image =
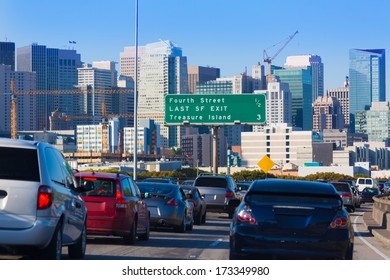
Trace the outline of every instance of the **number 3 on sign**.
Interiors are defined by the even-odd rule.
[[[257,119],[258,121],[261,120],[261,115],[259,114],[257,114]]]

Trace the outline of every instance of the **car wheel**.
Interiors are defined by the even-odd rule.
[[[150,236],[150,223],[149,219],[147,223],[146,231],[144,234],[140,234],[138,237],[140,241],[141,240],[145,241],[149,240]]]
[[[206,215],[207,211],[206,210],[203,216],[202,215],[201,223],[204,223],[202,224],[206,223]]]
[[[84,224],[81,234],[77,242],[73,245],[68,246],[68,254],[71,259],[80,259],[84,258],[86,250],[87,235],[86,224]]]
[[[129,234],[123,237],[125,243],[131,245],[135,243],[137,238],[137,220],[134,220],[132,224],[131,230],[130,230]]]
[[[193,229],[194,221],[193,217],[191,217],[191,221],[189,225],[187,225],[186,230],[192,231]]]
[[[349,245],[345,258],[345,260],[352,260],[353,258],[353,247],[354,249],[353,243]]]
[[[200,208],[200,209],[196,216],[194,220],[195,220],[195,224],[198,225],[200,225],[202,222],[202,208]]]
[[[184,233],[186,230],[185,218],[185,214],[183,214],[183,218],[181,223],[180,225],[175,227],[175,231],[180,233]]]
[[[48,246],[41,251],[41,256],[42,254],[43,259],[50,260],[60,260],[62,257],[62,226],[61,221],[57,226],[54,233],[52,238]]]

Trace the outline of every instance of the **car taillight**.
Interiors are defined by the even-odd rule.
[[[170,206],[178,206],[178,205],[175,198],[172,198],[166,202],[165,205]]]
[[[234,193],[231,191],[227,190],[226,193],[225,197],[228,198],[233,198],[234,197]]]
[[[247,209],[243,209],[238,212],[237,217],[238,221],[240,221],[242,223],[246,223],[255,224],[256,222],[255,218],[253,216],[251,211]]]
[[[127,203],[126,202],[122,195],[122,194],[120,190],[117,190],[116,193],[116,208],[125,208],[127,207]]]
[[[37,205],[37,209],[40,210],[46,209],[50,207],[52,203],[53,199],[53,192],[51,187],[43,185],[41,185],[38,189]]]
[[[348,218],[344,216],[336,216],[330,224],[330,228],[335,229],[341,229],[348,228],[350,222]]]
[[[195,201],[191,200],[192,201],[188,201],[195,207]]]
[[[352,194],[350,194],[344,193],[346,194],[341,194],[341,197],[352,197]]]

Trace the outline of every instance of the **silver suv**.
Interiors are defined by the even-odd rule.
[[[39,142],[6,139],[0,138],[0,247],[10,248],[19,254],[30,249],[38,249],[39,257],[45,259],[61,259],[62,251],[62,246],[68,246],[68,257],[78,259],[84,257],[86,248],[86,227],[87,211],[84,203],[77,190],[77,185],[71,169],[61,153],[56,149],[47,143]]]
[[[229,216],[229,218],[232,218],[236,208],[239,204],[240,200],[235,191],[236,187],[234,180],[231,176],[224,175],[200,174],[195,180],[194,184],[199,190],[199,191],[204,198],[206,202],[207,208],[207,212],[227,213]]]

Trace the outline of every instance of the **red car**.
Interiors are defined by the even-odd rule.
[[[126,244],[133,244],[137,238],[141,240],[148,240],[150,232],[150,213],[147,206],[142,197],[137,185],[130,176],[122,173],[109,173],[82,172],[74,174],[79,186],[83,188],[81,195],[87,207],[88,212],[87,227],[87,234],[93,235],[118,236],[122,236]]]

